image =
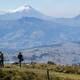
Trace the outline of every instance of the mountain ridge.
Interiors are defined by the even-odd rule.
[[[41,19],[43,18],[43,19],[47,19],[48,18],[48,20],[53,20],[56,19],[57,20],[58,19],[58,20],[64,20],[65,19],[67,20],[67,19],[79,19],[80,16],[80,14],[73,17],[71,18],[64,18],[64,17],[63,18],[56,18],[57,17],[49,16],[49,15],[46,15],[42,13],[40,11],[38,11],[32,7],[31,5],[26,5],[26,4],[23,5],[17,8],[11,10],[8,10],[8,11],[1,11],[1,14],[0,15],[2,15],[5,16],[6,14],[10,15],[10,14],[19,13],[20,11],[22,14],[23,12],[26,13],[26,16],[28,12],[30,12],[30,11],[32,12],[33,11],[35,13],[39,14],[40,15],[40,17],[39,16],[36,16],[36,18],[40,18]],[[29,15],[27,16],[26,17],[30,17]],[[31,16],[31,17],[35,17],[35,16]],[[42,18],[41,16],[43,16]],[[46,16],[44,17],[44,16]],[[30,13],[29,13],[30,14]],[[19,16],[19,15],[18,16]],[[17,16],[16,16],[17,17]],[[25,17],[25,16],[24,17]],[[20,18],[21,18],[21,17]],[[6,19],[6,18],[5,19]]]
[[[39,61],[41,60],[45,62],[49,60],[53,60],[58,63],[65,64],[79,63],[80,57],[79,58],[80,46],[80,27],[80,21],[79,19],[71,18],[65,19],[60,19],[52,18],[41,13],[32,8],[33,7],[27,6],[22,6],[22,7],[17,9],[10,13],[4,15],[0,15],[0,50],[4,52],[8,52],[10,56],[14,56],[12,54],[16,55],[17,54],[16,52],[22,51],[25,56],[30,59],[33,58],[37,61]],[[69,58],[69,59],[65,57],[68,56]],[[28,15],[27,12],[27,11],[29,11]],[[10,57],[13,59],[15,58]],[[34,47],[36,48],[33,48]],[[31,48],[33,49],[30,49]]]

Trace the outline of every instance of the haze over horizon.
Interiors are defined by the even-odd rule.
[[[39,1],[33,0],[19,0],[21,1],[17,0],[0,0],[0,11],[9,10],[10,9],[14,9],[25,4],[27,5],[31,5],[31,6],[42,13],[44,13],[46,15],[56,17],[64,17],[68,18],[69,17],[73,17],[80,14],[80,7],[79,9],[80,5],[79,2],[80,4],[80,0],[43,0],[45,1],[41,0],[40,1],[38,0]]]

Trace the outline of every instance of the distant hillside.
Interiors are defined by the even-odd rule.
[[[26,50],[22,50],[24,57],[25,61],[28,62],[34,61],[37,62],[43,62],[52,61],[59,64],[80,64],[80,44],[74,43],[68,42],[70,43],[60,43],[51,45],[47,45],[33,48],[30,48]]]
[[[80,17],[79,15],[75,17],[71,18],[55,18],[47,16],[41,13],[30,6],[24,5],[14,10],[8,11],[3,14],[1,12],[0,17],[0,50],[4,52],[6,54],[7,52],[10,56],[14,56],[14,58],[10,57],[13,59],[15,58],[16,52],[24,50],[23,53],[27,48],[29,52],[26,51],[27,56],[26,61],[27,59],[29,60],[33,59],[34,60],[43,62],[43,61],[45,62],[49,60],[50,60],[54,61],[58,63],[65,64],[80,63],[80,59],[79,55],[80,49]],[[30,49],[28,48],[33,48],[31,47],[37,47],[37,48]],[[41,47],[38,47],[39,45]],[[31,53],[31,57],[30,55]],[[15,55],[12,55],[13,54]]]

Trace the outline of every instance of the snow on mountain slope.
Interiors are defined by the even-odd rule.
[[[32,8],[32,7],[28,5],[23,5],[25,6],[22,6],[13,10],[9,11],[9,12],[13,13],[20,12],[27,12],[31,10]]]
[[[11,55],[17,51],[17,50],[20,51],[23,49],[26,49],[23,51],[27,58],[31,60],[31,58],[38,61],[42,60],[43,61],[52,60],[59,63],[64,64],[78,63],[80,59],[79,53],[80,51],[80,22],[79,18],[80,16],[77,16],[77,18],[70,18],[66,19],[62,18],[63,19],[57,19],[55,18],[50,20],[50,18],[41,13],[30,6],[25,5],[13,10],[11,10],[7,12],[2,15],[1,13],[0,16],[0,50],[5,52],[12,53],[9,55]],[[30,49],[30,52],[25,51],[27,48],[36,47],[39,46],[41,46],[35,49]],[[55,43],[61,43],[54,46],[53,44]],[[42,46],[45,45],[45,47]],[[67,56],[68,58],[65,57]]]
[[[26,5],[24,5],[20,7],[13,10],[9,10],[5,13],[2,15],[0,15],[0,20],[14,20],[19,19],[25,17],[33,17],[42,19],[46,19],[49,18],[40,12],[31,7],[32,6]]]

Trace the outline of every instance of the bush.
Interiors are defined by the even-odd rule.
[[[48,61],[47,64],[56,65],[54,62],[50,61]]]

